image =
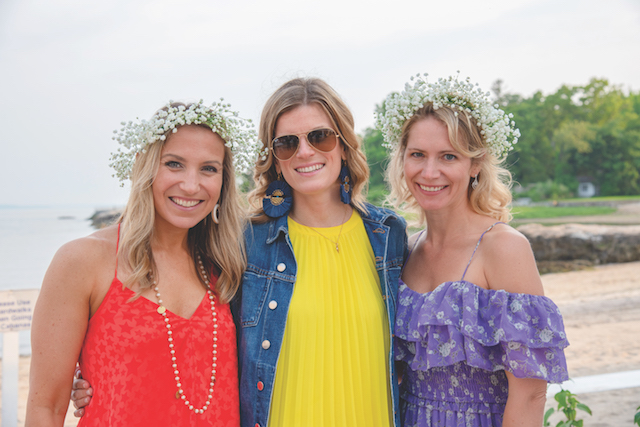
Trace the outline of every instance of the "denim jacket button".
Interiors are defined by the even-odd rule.
[[[281,263],[277,265],[277,270],[280,272],[282,272],[286,270],[286,265],[283,263]]]
[[[266,350],[269,349],[271,344],[269,340],[264,340],[262,343],[262,348]]]
[[[262,391],[264,388],[264,383],[262,381],[258,381],[257,385],[257,389],[260,391]]]
[[[268,305],[271,310],[273,310],[278,307],[276,306],[278,305],[276,301],[274,300],[273,300],[269,302],[269,305]]]

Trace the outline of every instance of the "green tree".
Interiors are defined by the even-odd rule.
[[[592,79],[589,84],[582,88],[580,100],[593,134],[584,134],[588,150],[584,145],[578,144],[569,150],[567,162],[573,165],[576,174],[592,176],[600,186],[600,194],[605,195],[631,195],[640,193],[640,121],[637,104],[638,94],[625,95],[619,87],[610,85],[606,79]]]
[[[539,92],[526,99],[510,96],[501,91],[501,82],[494,83],[496,99],[508,112],[512,112],[522,136],[507,160],[515,179],[523,185],[550,180],[555,183],[565,185],[574,191],[577,187],[577,177],[582,175],[592,177],[600,187],[601,195],[638,194],[640,187],[638,175],[640,152],[638,137],[640,130],[640,94],[631,92],[626,95],[618,86],[612,85],[605,79],[594,79],[584,86],[562,86],[556,93],[546,96]]]
[[[560,153],[553,133],[565,123],[571,120],[580,120],[581,116],[579,107],[575,101],[578,89],[564,85],[556,93],[546,96],[537,91],[530,99],[520,99],[503,95],[503,98],[508,101],[504,107],[506,111],[514,114],[514,119],[522,134],[513,152],[508,158],[508,162],[517,181],[523,184],[545,181],[549,179],[555,180],[557,158]]]
[[[583,154],[587,154],[591,152],[591,145],[596,135],[596,132],[590,123],[583,121],[566,121],[555,130],[552,137],[554,152],[554,159],[555,169],[553,177],[553,181],[559,184],[563,184],[575,192],[577,189],[578,184],[577,179],[578,174],[574,162],[569,162],[569,156],[573,151],[576,155]]]
[[[632,195],[640,193],[640,131],[634,130],[629,130],[621,120],[613,120],[598,128],[589,153],[582,153],[574,152],[571,161],[575,164],[577,174],[593,176],[600,185],[600,191],[602,195]]]
[[[382,145],[383,140],[382,133],[376,129],[368,128],[364,131],[363,142],[364,150],[367,157],[367,161],[370,169],[370,175],[368,195],[368,201],[373,204],[381,205],[388,194],[388,188],[385,181],[385,171],[389,160],[387,151]]]

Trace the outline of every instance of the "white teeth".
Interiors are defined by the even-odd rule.
[[[299,172],[307,173],[308,172],[313,172],[313,171],[321,169],[323,166],[322,164],[318,164],[307,167],[295,169]]]
[[[200,200],[185,200],[177,198],[171,198],[172,201],[177,204],[184,207],[192,207],[198,204]]]
[[[445,186],[432,187],[420,185],[418,186],[423,190],[428,192],[432,192],[439,191],[445,188]]]

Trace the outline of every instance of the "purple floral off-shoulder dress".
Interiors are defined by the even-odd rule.
[[[395,352],[397,361],[403,362],[403,378],[400,388],[403,426],[474,427],[501,426],[508,394],[507,370],[519,378],[535,378],[557,383],[569,379],[563,350],[568,344],[561,315],[557,306],[548,297],[484,289],[464,280],[466,268],[461,281],[441,283],[434,291],[422,294],[413,291],[400,279],[398,308],[395,327]]]

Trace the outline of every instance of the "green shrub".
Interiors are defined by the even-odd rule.
[[[572,193],[565,185],[548,180],[544,182],[539,182],[532,185],[525,191],[517,195],[517,197],[529,197],[532,201],[537,202],[545,200],[557,200],[572,197]]]

